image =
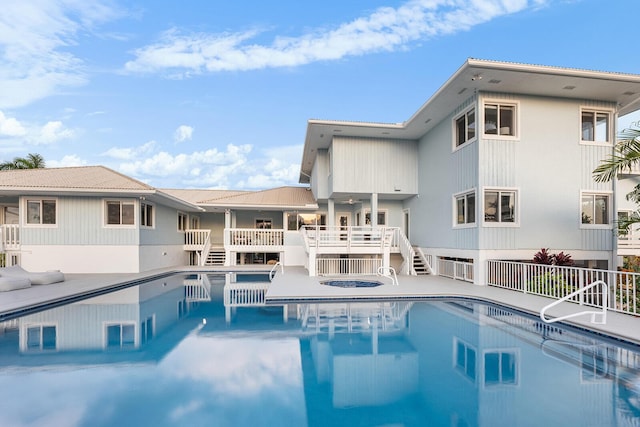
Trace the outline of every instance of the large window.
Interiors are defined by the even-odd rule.
[[[56,350],[57,342],[56,326],[38,325],[36,326],[31,326],[27,328],[26,341],[26,350],[29,351]]]
[[[106,347],[114,349],[121,348],[133,348],[135,345],[135,324],[113,324],[106,326]]]
[[[473,224],[476,222],[476,212],[475,192],[467,192],[469,193],[460,194],[455,196],[455,208],[456,212],[455,217],[455,225]]]
[[[135,209],[134,201],[105,201],[106,211],[106,225],[134,225]]]
[[[484,193],[484,223],[516,223],[517,205],[517,192],[513,190],[486,190]]]
[[[455,136],[456,134],[455,145],[456,147],[460,146],[470,141],[475,138],[476,134],[476,129],[475,110],[471,109],[473,110],[468,111],[455,119]]]
[[[488,135],[515,136],[516,134],[516,105],[512,104],[496,103],[486,103],[484,106],[484,133]]]
[[[610,112],[594,111],[583,110],[581,114],[581,139],[582,141],[606,143],[610,142]]]
[[[26,202],[27,209],[26,210],[26,223],[30,225],[56,225],[56,199],[28,199]]]
[[[149,204],[150,203],[141,202],[140,206],[141,208],[141,218],[140,225],[146,227],[153,227],[154,223],[154,209],[153,205]]]
[[[484,353],[484,386],[505,385],[517,385],[517,357],[515,351],[494,351]]]
[[[326,214],[308,213],[287,213],[287,230],[297,230],[303,226],[307,226],[326,225]]]
[[[378,211],[377,216],[377,224],[378,226],[382,226],[386,225],[386,211]],[[371,225],[371,213],[370,211],[365,213],[365,225]]]
[[[606,225],[610,223],[609,212],[609,202],[610,198],[608,194],[582,193],[581,210],[581,224],[600,225]]]

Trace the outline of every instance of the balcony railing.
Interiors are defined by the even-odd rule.
[[[396,235],[400,230],[396,227],[383,227],[377,228],[353,226],[346,227],[334,226],[304,226],[300,231],[302,232],[306,249],[310,247],[314,247],[318,249],[327,248],[344,248],[347,252],[370,249],[381,249],[387,247],[399,251],[400,238]]]
[[[226,248],[237,249],[258,249],[267,247],[280,247],[284,245],[284,234],[285,230],[281,229],[249,229],[233,228],[231,229],[225,229],[224,242]]]
[[[6,224],[0,226],[0,250],[4,251],[11,250],[18,250],[20,247],[20,230],[19,225],[15,224]]]

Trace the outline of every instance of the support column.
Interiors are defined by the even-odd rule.
[[[378,221],[378,194],[376,193],[372,193],[371,196],[371,227],[373,228],[377,228],[378,226],[377,219]]]
[[[225,252],[225,266],[230,266],[235,265],[235,253],[232,253],[229,249],[229,245],[231,244],[230,237],[230,231],[232,219],[231,217],[231,213],[230,209],[225,209],[225,225],[223,233],[223,241]]]
[[[331,227],[331,226],[335,226],[335,201],[332,199],[328,199],[328,204],[327,221],[327,225]]]

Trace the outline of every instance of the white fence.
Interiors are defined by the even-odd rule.
[[[474,269],[473,263],[467,262],[443,259],[438,259],[438,275],[464,281],[471,282],[473,283],[474,279],[473,273]]]
[[[225,229],[225,246],[229,245],[234,246],[280,246],[284,245],[284,229]]]
[[[378,270],[382,265],[382,260],[373,258],[316,258],[316,271],[317,275],[338,275],[342,274],[357,275],[376,275]]]
[[[608,284],[609,288],[608,309],[624,313],[636,315],[640,315],[640,296],[638,292],[640,284],[640,273],[590,269],[574,267],[554,266],[518,262],[490,260],[487,265],[487,285],[494,286],[544,296],[556,298],[562,298],[577,290],[581,289],[596,281],[601,280]],[[602,307],[601,286],[596,286],[572,298],[571,301],[582,305]]]
[[[300,229],[307,247],[377,247],[381,248],[386,247],[390,247],[398,249],[399,241],[399,228],[395,227],[382,227],[378,228],[355,226],[344,227],[336,226],[305,226]]]
[[[12,224],[0,225],[0,250],[6,251],[7,250],[15,250],[20,248],[20,230],[19,225]]]

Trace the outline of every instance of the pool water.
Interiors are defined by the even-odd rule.
[[[640,347],[598,337],[567,327],[543,324],[538,320],[502,307],[463,300],[314,303],[288,307],[285,317],[282,307],[235,307],[231,313],[224,305],[224,289],[230,282],[224,275],[170,277],[7,321],[0,328],[0,426],[35,426],[455,426],[640,426]]]
[[[347,288],[361,288],[377,287],[383,284],[377,281],[353,280],[328,280],[326,281],[322,281],[321,284],[329,286]]]

